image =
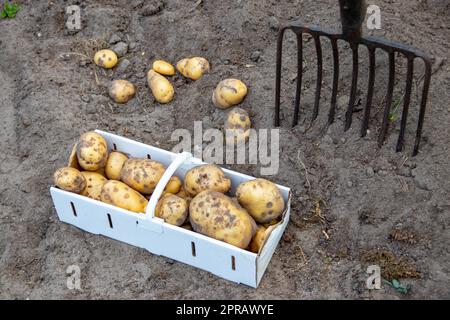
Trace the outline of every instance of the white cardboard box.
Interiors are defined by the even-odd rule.
[[[261,251],[257,254],[236,247],[221,241],[166,223],[161,219],[154,216],[156,204],[169,179],[173,175],[183,178],[186,172],[191,168],[205,163],[185,152],[177,154],[102,131],[95,130],[107,140],[109,150],[117,150],[128,154],[133,157],[145,158],[149,157],[164,164],[167,168],[151,197],[145,214],[134,213],[114,206],[54,187],[49,188],[59,219],[91,233],[104,235],[147,250],[154,254],[161,255],[193,266],[207,271],[226,279],[254,287],[258,286],[289,220],[290,210],[290,188],[278,185],[285,201],[286,206],[282,221],[273,228]],[[232,182],[231,194],[233,195],[239,183],[256,178],[229,170],[223,169]]]

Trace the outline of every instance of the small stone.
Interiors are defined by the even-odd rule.
[[[225,61],[224,59],[224,64],[227,65],[231,62],[227,59]]]
[[[117,73],[122,73],[126,72],[131,63],[128,59],[121,59],[119,62],[117,67],[116,70]]]
[[[279,28],[280,23],[279,22],[277,18],[273,16],[269,18],[269,25],[270,29],[271,29],[275,31],[277,31]]]
[[[252,61],[257,62],[259,61],[261,54],[261,52],[259,51],[255,51],[251,54],[250,58]]]
[[[119,56],[117,57],[122,57],[126,55],[128,51],[128,44],[124,42],[120,41],[122,42],[119,42],[112,47],[112,50]]]
[[[368,177],[373,177],[374,175],[374,169],[372,167],[368,167],[366,170],[366,173]]]
[[[348,181],[347,184],[347,185],[349,188],[353,187],[353,185],[352,181]]]
[[[134,75],[138,78],[144,78],[146,76],[145,72],[139,72]]]
[[[160,1],[154,1],[154,3],[149,4],[143,7],[141,14],[143,16],[150,16],[154,15],[158,13],[162,10],[163,7],[163,3]]]
[[[307,130],[306,126],[302,125],[298,127],[298,129],[300,133],[304,134]]]
[[[82,95],[81,98],[82,101],[88,103],[90,101],[90,97],[86,95]]]
[[[137,46],[138,45],[137,42],[133,42],[135,41],[131,42],[130,42],[129,46],[129,50],[134,50]]]
[[[93,104],[88,104],[86,107],[86,113],[89,114],[95,114],[97,110],[97,107]]]
[[[109,40],[108,43],[112,45],[113,44],[115,44],[121,41],[121,37],[117,34],[116,33],[112,35]]]
[[[29,127],[27,126],[31,125],[31,120],[29,116],[27,115],[22,115],[21,120],[22,118],[22,123],[25,127]]]

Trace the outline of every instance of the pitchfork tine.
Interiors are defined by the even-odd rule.
[[[406,88],[405,89],[404,104],[402,114],[401,124],[399,136],[397,143],[396,150],[398,152],[402,150],[404,140],[404,136],[407,122],[407,118],[409,109],[413,77],[413,71],[414,61],[413,57],[408,57],[407,68]]]
[[[294,112],[293,123],[292,125],[293,127],[297,125],[299,116],[299,111],[301,95],[302,78],[303,68],[303,52],[302,33],[298,33],[297,35],[296,33],[297,39],[297,47],[298,51],[297,58],[297,72],[296,89],[295,104],[294,102],[295,107]]]
[[[378,139],[378,146],[381,147],[385,139],[388,127],[389,116],[391,108],[393,94],[395,75],[395,55],[394,51],[389,51],[389,76],[387,90],[386,100],[381,129],[380,128],[380,133]]]
[[[288,27],[284,27],[280,29],[277,42],[277,50],[276,73],[276,84],[275,103],[275,107],[274,124],[277,128],[280,124],[280,106],[281,84],[281,75],[282,55],[282,51],[283,39],[285,31]]]
[[[328,118],[328,125],[332,124],[334,120],[336,105],[337,91],[338,87],[339,73],[339,56],[337,44],[337,40],[333,38],[331,40],[333,56],[333,67],[334,69],[333,76],[332,93],[329,113]]]
[[[361,137],[363,137],[367,134],[367,130],[369,125],[370,111],[372,103],[373,93],[374,89],[375,69],[375,49],[376,48],[368,46],[369,54],[369,70],[368,91],[366,101],[363,122],[361,130]]]
[[[312,119],[312,122],[316,119],[318,115],[320,98],[321,94],[322,78],[322,52],[321,47],[320,38],[318,35],[314,35],[314,39],[316,52],[317,56],[317,79],[315,96],[315,100]]]
[[[358,67],[358,45],[354,43],[351,44],[353,60],[352,79],[350,94],[350,97],[346,114],[346,116],[345,131],[346,131],[350,128],[352,121],[353,108],[355,103],[356,93],[357,89]]]

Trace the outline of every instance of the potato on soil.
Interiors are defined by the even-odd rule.
[[[103,184],[101,192],[101,201],[133,212],[140,213],[144,213],[146,207],[148,203],[147,199],[142,195],[125,184],[119,181],[113,180],[109,180]]]
[[[135,86],[130,82],[126,80],[113,80],[109,88],[109,95],[115,102],[120,103],[125,103],[132,99],[135,95],[136,89],[135,91]]]
[[[215,106],[222,109],[226,109],[234,105],[241,103],[245,97],[247,93],[247,88],[245,84],[241,81],[237,79],[226,79],[221,81],[213,92],[212,100]]]
[[[225,131],[226,143],[235,143],[243,141],[245,142],[249,137],[250,133],[251,123],[250,118],[248,114],[244,109],[239,108],[235,108],[228,113],[226,118],[224,127]]]
[[[184,76],[193,80],[197,80],[202,77],[203,73],[209,72],[210,68],[209,62],[205,58],[199,57],[193,57],[191,58],[186,58],[179,61],[176,66],[178,71]]]
[[[131,158],[126,160],[121,171],[120,180],[129,186],[141,193],[145,194],[149,194],[153,192],[157,184],[161,178],[165,171],[164,165],[154,160],[146,159]]]
[[[94,63],[99,66],[108,69],[112,68],[117,64],[118,60],[117,54],[113,51],[108,49],[104,49],[99,51],[94,55]]]
[[[107,178],[113,180],[120,180],[120,174],[122,169],[125,162],[128,158],[129,157],[122,153],[117,151],[112,151],[109,155],[107,159],[105,169],[105,173]]]
[[[257,222],[263,224],[280,217],[284,209],[284,200],[280,191],[274,183],[264,179],[256,179],[244,182],[239,185],[236,191],[236,196],[240,205],[244,207],[255,220]]]
[[[176,194],[180,191],[182,184],[181,180],[176,176],[172,176],[169,180],[164,190],[165,191],[169,193]]]
[[[229,243],[243,249],[247,248],[256,230],[256,224],[250,215],[241,207],[235,203],[227,196],[219,192],[207,190],[200,193],[191,201],[189,208],[190,223],[195,231],[213,238],[219,240]]]
[[[101,169],[105,167],[106,162],[108,155],[107,143],[103,137],[99,134],[93,131],[82,134],[77,144],[77,157],[79,165],[85,170],[90,171],[96,171]]]
[[[156,217],[162,218],[165,222],[173,225],[180,226],[184,224],[188,216],[188,212],[189,206],[187,201],[175,195],[171,194],[167,194],[162,196],[158,202],[156,207],[155,212]]]
[[[171,76],[175,74],[175,69],[172,64],[169,63],[163,60],[157,60],[155,61],[154,61],[152,66],[153,70],[162,75]]]
[[[163,76],[159,74],[153,70],[150,70],[147,75],[148,84],[150,88],[155,99],[160,103],[168,103],[173,100],[174,93],[174,89],[171,83]]]
[[[55,172],[53,176],[55,185],[60,188],[64,190],[76,193],[80,193],[84,189],[86,185],[86,180],[79,170],[71,167],[64,167],[59,169]]]
[[[219,192],[224,193],[228,192],[231,186],[231,181],[225,174],[221,168],[216,165],[210,164],[205,164],[193,168],[188,171],[185,176],[183,186],[185,191],[192,196],[194,196],[205,190],[210,190]]]
[[[251,241],[248,249],[252,252],[257,254],[263,245],[267,235],[266,233],[267,229],[266,227],[259,225],[261,226],[258,226],[257,230]]]
[[[82,171],[81,173],[84,177],[86,181],[86,185],[84,189],[82,190],[80,194],[96,200],[100,200],[101,193],[103,185],[107,180],[104,176],[98,173],[94,172],[86,171]]]

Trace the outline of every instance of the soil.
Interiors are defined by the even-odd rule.
[[[323,41],[324,73],[320,115],[313,126],[309,128],[315,84],[316,60],[312,40],[305,38],[304,93],[300,124],[291,129],[296,70],[296,46],[293,34],[286,35],[283,59],[282,122],[280,134],[280,171],[269,179],[292,188],[292,218],[258,289],[235,284],[189,266],[107,238],[87,233],[58,220],[49,192],[53,172],[66,163],[71,147],[82,132],[98,128],[169,150],[177,143],[169,141],[173,130],[183,128],[193,131],[193,121],[202,119],[204,128],[222,128],[225,113],[211,105],[211,91],[222,78],[236,77],[248,84],[249,94],[240,106],[250,112],[254,128],[273,128],[275,59],[278,24],[299,19],[305,22],[340,29],[338,7],[334,1],[249,0],[245,1],[191,0],[127,1],[20,1],[21,9],[16,18],[0,20],[0,91],[1,95],[0,162],[0,298],[137,299],[264,299],[268,298],[285,299],[393,299],[450,298],[450,214],[450,89],[450,3],[445,0],[400,1],[377,0],[382,16],[382,30],[369,30],[364,26],[364,33],[399,41],[422,49],[433,58],[433,74],[420,154],[410,157],[414,137],[423,66],[417,63],[405,152],[394,152],[399,120],[393,120],[384,147],[377,148],[377,133],[380,126],[387,80],[387,55],[377,52],[376,92],[369,133],[364,139],[359,136],[362,112],[354,112],[352,128],[344,133],[343,124],[351,73],[351,57],[345,44],[340,44],[341,64],[337,117],[333,125],[324,131],[331,92],[332,63],[330,45]],[[174,75],[175,100],[166,106],[155,103],[146,85],[145,74],[154,59],[159,58],[174,62],[184,56],[204,56],[211,62],[212,72],[195,82]],[[97,49],[108,47],[119,38],[129,46],[120,69],[106,70],[95,68],[90,58]],[[118,78],[129,79],[139,88],[136,98],[123,106],[109,100],[106,88],[109,81]],[[368,290],[366,268],[373,263],[379,264],[385,277],[395,278],[410,287],[406,295],[383,283],[381,290]],[[365,49],[360,48],[360,76],[356,110],[365,104],[368,62]],[[82,29],[77,32],[67,30],[65,8],[73,3],[81,7]],[[394,101],[400,100],[405,84],[405,61],[397,56]],[[77,264],[81,270],[81,290],[68,290],[66,268]],[[228,165],[232,169],[255,176],[260,176],[259,165]]]

